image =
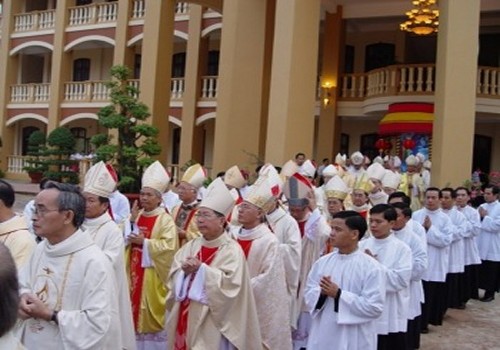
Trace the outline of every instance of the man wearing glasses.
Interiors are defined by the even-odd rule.
[[[19,307],[19,314],[24,321],[21,340],[27,348],[53,349],[70,348],[87,349],[91,348],[122,349],[116,297],[111,264],[104,254],[93,242],[91,237],[80,229],[85,214],[85,201],[78,188],[73,185],[50,182],[36,197],[33,219],[35,233],[45,239],[37,247],[25,269],[20,273],[20,289],[21,299]]]

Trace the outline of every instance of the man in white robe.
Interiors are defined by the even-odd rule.
[[[409,288],[412,271],[412,256],[411,251],[407,244],[396,238],[391,231],[397,218],[397,212],[390,204],[377,204],[370,211],[370,229],[372,236],[360,242],[358,248],[382,264],[386,280],[386,296],[382,315],[377,319],[376,326],[378,337],[377,348],[381,350],[404,349],[406,345],[406,335],[410,296]]]
[[[131,304],[126,272],[124,254],[125,246],[122,231],[119,227],[113,220],[108,211],[110,203],[108,198],[113,192],[116,186],[115,180],[109,172],[103,162],[99,162],[90,168],[86,174],[83,195],[86,201],[85,219],[82,225],[82,230],[90,235],[92,239],[96,244],[105,254],[111,262],[113,266],[119,305],[121,333],[123,349],[136,349],[136,343],[134,333],[134,329]]]
[[[422,333],[428,333],[428,324],[437,325],[441,325],[446,307],[446,275],[448,271],[449,259],[449,251],[453,236],[451,219],[443,213],[440,207],[440,189],[433,187],[429,187],[425,192],[425,207],[413,213],[412,218],[416,221],[422,224],[426,231],[427,239],[428,268],[422,279],[423,283],[425,298],[425,302],[422,308]]]
[[[416,349],[420,348],[421,314],[421,304],[425,302],[422,281],[422,277],[428,266],[428,262],[426,246],[418,236],[414,233],[412,225],[408,224],[411,218],[412,212],[408,205],[402,202],[398,202],[391,205],[395,208],[398,215],[393,230],[394,236],[408,245],[412,253],[412,271],[410,283],[410,297],[408,311],[407,344],[407,349]]]
[[[36,241],[29,231],[28,226],[24,218],[18,215],[14,212],[13,207],[15,200],[15,193],[13,188],[10,184],[3,180],[0,180],[0,243],[3,243],[10,251],[19,270],[27,263],[32,253],[36,247]]]
[[[479,235],[481,224],[480,216],[477,210],[468,204],[470,200],[470,191],[464,187],[458,187],[456,190],[456,207],[466,218],[469,223],[469,229],[466,231],[463,239],[464,243],[464,272],[463,291],[464,291],[462,303],[463,302],[464,307],[470,298],[479,299],[478,292],[478,269],[481,263],[481,261],[476,241],[476,237]]]
[[[113,270],[111,264],[100,248],[95,245],[89,235],[79,229],[84,219],[85,201],[76,186],[51,182],[37,196],[35,202],[35,212],[33,217],[35,233],[46,239],[38,245],[27,266],[20,274],[20,287],[21,300],[18,312],[23,320],[20,337],[24,345],[29,349],[122,349],[116,293],[114,286]]]
[[[308,277],[304,298],[307,309],[312,314],[312,323],[307,346],[308,350],[329,349],[344,350],[355,349],[374,350],[378,347],[375,326],[376,319],[382,314],[385,298],[385,278],[382,265],[358,249],[358,241],[365,234],[367,227],[366,221],[358,214],[352,211],[343,211],[336,214],[331,221],[332,229],[330,238],[337,250],[322,257],[314,263]]]
[[[415,234],[420,238],[425,247],[427,246],[426,230],[424,228],[420,223],[414,220],[410,217],[407,223],[412,229]],[[399,202],[403,203],[411,209],[411,198],[404,194],[404,192],[397,191],[392,193],[389,197],[388,202],[390,204],[399,203]]]
[[[484,197],[486,202],[481,205],[478,210],[481,218],[481,231],[477,241],[479,253],[482,262],[480,268],[480,288],[486,290],[483,296],[480,300],[484,302],[489,302],[495,299],[495,292],[498,292],[500,287],[500,204],[498,200],[498,196],[500,191],[497,186],[489,185],[484,188]]]

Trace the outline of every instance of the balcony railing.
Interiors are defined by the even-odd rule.
[[[45,11],[35,11],[33,12],[14,15],[14,32],[23,32],[53,29],[55,25],[55,10],[47,10]]]
[[[178,15],[183,15],[188,13],[189,11],[189,3],[185,2],[178,2],[177,4],[176,2],[175,13]]]
[[[83,82],[68,82],[64,84],[64,100],[67,102],[94,102],[109,101],[109,90],[107,86],[105,81],[87,81]]]
[[[134,0],[133,3],[132,15],[132,19],[139,19],[144,18],[145,14],[145,0]]]
[[[182,99],[184,91],[185,91],[185,82],[184,78],[172,78],[171,81],[171,99],[173,100],[177,100]]]
[[[50,95],[50,83],[40,83],[38,84],[24,84],[12,85],[11,88],[10,102],[15,104],[24,103],[24,104],[31,103],[45,103],[49,101]]]
[[[96,3],[83,6],[69,8],[69,26],[79,26],[97,24],[105,23],[116,22],[117,18],[118,10],[118,2],[114,2],[102,3]]]
[[[363,74],[348,74],[341,77],[340,86],[340,98],[344,100],[362,100],[368,98],[380,96],[403,95],[432,95],[435,91],[436,76],[435,71],[435,65],[427,64],[429,65],[396,65],[374,70]],[[488,67],[478,67],[477,84],[477,94],[486,97],[500,98],[500,68]]]
[[[217,97],[217,86],[218,76],[204,76],[206,77],[202,77],[202,81],[201,98],[204,99],[216,99]]]

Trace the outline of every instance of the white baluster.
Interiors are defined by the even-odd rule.
[[[400,85],[399,92],[405,92],[406,90],[406,74],[407,68],[403,67],[401,68],[401,72]]]
[[[417,67],[417,84],[416,91],[420,92],[423,91],[423,67]]]
[[[479,94],[481,93],[481,89],[482,73],[482,69],[480,68],[478,68],[477,75],[477,80],[476,93]]]
[[[360,84],[359,85],[359,89],[358,97],[363,98],[365,97],[365,93],[366,89],[365,85],[366,83],[366,79],[364,75],[361,75],[363,76],[359,77]],[[354,84],[353,87],[354,90],[356,85],[356,84]],[[357,78],[353,80],[355,81],[359,80]]]
[[[489,93],[490,83],[489,85],[490,73],[490,69],[485,69],[484,73],[484,82],[482,92],[483,94],[488,95]]]
[[[204,99],[207,98],[208,84],[207,78],[203,78],[202,81],[202,96],[200,96]]]
[[[428,92],[432,92],[433,90],[433,77],[434,69],[432,66],[428,66],[430,67],[427,67],[427,72],[426,87],[425,91]]]
[[[408,92],[413,92],[414,90],[414,85],[415,81],[414,79],[415,67],[409,67],[408,85]]]

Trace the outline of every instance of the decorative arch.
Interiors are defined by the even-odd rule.
[[[19,121],[26,119],[32,119],[37,120],[47,125],[48,123],[48,118],[38,114],[32,113],[23,113],[8,119],[5,126],[9,126],[14,124]]]
[[[141,33],[128,40],[127,43],[127,47],[130,47],[134,45],[138,42],[144,39],[144,35],[145,34]]]
[[[196,126],[198,126],[207,121],[211,119],[215,119],[216,117],[216,112],[210,112],[205,114],[200,116],[201,117],[196,118]]]
[[[76,46],[82,43],[90,41],[99,41],[107,43],[113,46],[114,48],[115,44],[115,40],[105,36],[99,35],[89,35],[76,39],[64,47],[64,51],[66,52],[70,50]]]
[[[201,35],[202,38],[219,29],[222,29],[222,23],[216,23],[209,26],[202,30]]]
[[[28,47],[37,46],[43,47],[49,49],[47,50],[53,51],[54,47],[53,45],[43,41],[30,41],[21,44],[10,50],[10,56],[12,56],[18,53],[22,50]]]
[[[185,40],[188,41],[188,34],[184,32],[178,30],[174,30],[174,36],[176,36],[177,37]]]
[[[77,120],[84,119],[89,119],[98,120],[98,116],[94,113],[79,113],[72,115],[63,119],[60,124],[60,126],[63,126]]]
[[[169,115],[168,119],[169,121],[170,122],[179,127],[182,127],[182,121],[178,118]]]

